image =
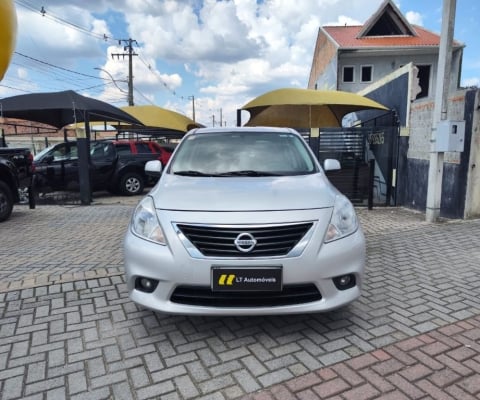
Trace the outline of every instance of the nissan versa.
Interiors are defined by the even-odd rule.
[[[147,172],[161,177],[149,194],[140,201],[134,212],[124,240],[125,268],[130,299],[145,307],[167,313],[214,315],[258,315],[320,312],[344,306],[359,297],[365,261],[365,240],[354,209],[349,200],[335,189],[326,177],[324,171],[300,134],[292,129],[259,127],[258,128],[202,128],[187,132],[163,172],[159,161],[149,161],[146,166]],[[337,160],[328,159],[324,165],[325,170],[341,168]]]

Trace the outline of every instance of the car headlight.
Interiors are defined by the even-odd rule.
[[[132,217],[131,228],[133,233],[142,238],[159,244],[166,245],[166,241],[164,233],[157,218],[156,211],[152,197],[146,196],[137,206]]]
[[[355,210],[351,202],[343,195],[338,195],[336,198],[331,218],[325,238],[326,243],[345,237],[355,232],[358,228],[358,222]]]

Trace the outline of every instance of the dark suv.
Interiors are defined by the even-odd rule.
[[[127,140],[109,141],[92,141],[90,145],[90,181],[92,190],[107,190],[113,193],[119,193],[125,195],[136,195],[142,193],[146,183],[150,183],[144,171],[145,162],[152,160],[159,160],[165,165],[173,152],[173,148],[164,146],[152,141]],[[60,143],[45,149],[34,157],[36,189],[40,192],[44,192],[63,190],[79,190],[79,169],[77,146],[76,141],[69,141]]]

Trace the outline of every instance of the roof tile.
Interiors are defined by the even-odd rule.
[[[415,25],[414,28],[418,36],[376,36],[356,38],[363,27],[361,26],[324,26],[323,28],[341,48],[339,49],[346,48],[386,47],[413,47],[417,46],[421,47],[430,46],[439,46],[440,42],[440,36],[421,27]],[[455,41],[455,45],[459,45],[459,43]]]

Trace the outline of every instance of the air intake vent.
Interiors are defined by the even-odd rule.
[[[281,292],[214,292],[208,287],[183,286],[177,287],[171,297],[171,302],[188,305],[225,308],[232,307],[264,307],[283,306],[301,304],[321,300],[322,296],[314,284],[304,284],[300,285],[286,285]]]

